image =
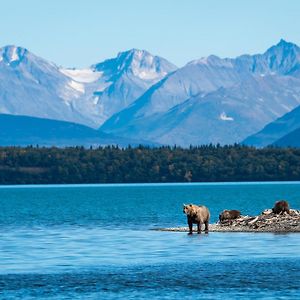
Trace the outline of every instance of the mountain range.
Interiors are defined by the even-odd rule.
[[[130,106],[108,119],[101,128],[105,131],[127,137],[141,137],[165,144],[176,144],[180,145],[216,143],[225,144],[239,143],[248,136],[257,132],[267,124],[295,108],[300,104],[300,79],[299,75],[300,49],[295,45],[282,40],[277,45],[258,55],[245,55],[232,59],[222,59],[214,56],[194,61],[168,75],[164,79],[153,86]]]
[[[24,48],[12,46],[8,46],[0,49],[0,112],[5,114],[22,115],[59,120],[74,122],[97,128],[109,117],[131,103],[151,86],[162,78],[169,72],[173,71],[176,67],[162,58],[150,55],[147,51],[133,50],[120,53],[115,59],[110,59],[85,69],[64,69],[33,54]]]
[[[242,55],[236,58],[220,58],[214,55],[192,61],[179,68],[165,59],[151,54],[144,50],[133,49],[120,53],[115,57],[82,69],[71,69],[63,68],[33,54],[23,47],[7,46],[0,49],[0,115],[0,122],[7,122],[8,115],[21,117],[26,116],[20,128],[20,118],[10,118],[10,129],[16,128],[24,133],[29,143],[32,132],[29,121],[30,117],[40,124],[44,118],[47,125],[39,127],[43,134],[36,140],[43,144],[61,145],[76,144],[118,144],[135,143],[179,145],[185,147],[190,145],[243,143],[260,147],[281,141],[278,145],[285,145],[283,137],[300,128],[300,48],[295,44],[282,40],[261,54],[251,55]],[[47,132],[56,132],[56,127],[60,128],[57,132],[64,132],[59,139],[51,139]],[[16,144],[20,143],[21,136],[13,135],[9,143]],[[79,134],[85,127],[86,138]],[[63,131],[65,125],[69,130]],[[290,144],[293,136],[288,138]]]

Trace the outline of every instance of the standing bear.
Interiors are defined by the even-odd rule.
[[[191,204],[187,204],[189,205],[183,205],[183,211],[187,216],[187,220],[189,228],[189,234],[192,234],[193,226],[193,224],[197,224],[197,231],[199,235],[201,232],[201,228],[202,224],[205,224],[205,232],[208,232],[208,227],[210,215],[210,213],[207,207],[203,206],[199,206]]]

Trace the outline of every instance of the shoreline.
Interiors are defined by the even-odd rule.
[[[218,222],[213,224],[209,224],[209,232],[263,232],[284,233],[288,233],[292,232],[296,233],[300,233],[300,211],[293,209],[289,209],[289,213],[285,212],[280,214],[275,214],[271,209],[267,209],[259,215],[255,216],[240,216],[239,218],[228,220],[224,220],[224,222]],[[190,231],[188,227],[173,227],[169,228],[165,228],[153,229],[159,231],[182,232],[186,232]],[[193,228],[193,232],[197,232],[195,228]]]
[[[236,185],[276,185],[280,184],[285,185],[289,185],[300,184],[300,180],[292,181],[289,180],[285,181],[218,181],[196,182],[153,182],[149,183],[145,182],[139,183],[43,183],[34,183],[22,184],[24,183],[18,184],[0,184],[0,189],[13,188],[43,188],[56,187],[54,188],[73,187],[135,187],[146,186],[144,187],[150,186],[148,187],[155,186],[213,186]]]
[[[225,226],[221,226],[217,224],[210,224],[208,233],[213,232],[220,232],[229,233],[233,232],[240,233],[300,233],[300,223],[296,228],[290,229],[292,228],[283,228],[279,229],[265,228],[254,229],[250,228],[244,228],[240,226],[232,227]],[[188,227],[172,227],[168,228],[156,228],[150,229],[154,231],[169,232],[184,232],[188,233],[189,231]],[[193,233],[197,234],[197,230],[193,228]],[[206,233],[202,229],[201,234]]]

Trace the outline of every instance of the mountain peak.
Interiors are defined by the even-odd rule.
[[[109,59],[101,63],[92,66],[92,68],[98,71],[104,71],[115,75],[116,73],[119,76],[123,74],[133,75],[134,76],[144,80],[155,80],[159,79],[163,77],[167,74],[175,70],[177,67],[166,60],[158,56],[153,55],[147,51],[134,48],[126,51],[119,52],[115,58]]]
[[[287,46],[289,46],[296,45],[290,42],[288,42],[282,38],[280,40],[276,45],[278,47]]]
[[[287,54],[300,51],[300,48],[295,44],[287,41],[283,39],[281,39],[277,44],[269,48],[265,53],[265,54],[272,53],[277,54],[277,55],[281,53]]]
[[[112,73],[123,71],[123,70],[128,68],[131,64],[133,60],[141,60],[144,56],[149,55],[151,56],[151,54],[145,50],[141,50],[133,48],[125,51],[119,52],[115,58],[108,59],[100,63],[93,65],[92,68],[98,71],[108,70],[110,69]]]
[[[0,62],[3,61],[8,64],[14,63],[14,64],[18,63],[23,60],[24,56],[27,54],[28,50],[24,48],[13,45],[8,45],[0,49]]]
[[[270,71],[286,75],[298,72],[299,68],[300,56],[300,49],[295,43],[288,42],[283,39],[281,39],[278,44],[275,45],[268,49],[262,56],[262,57],[266,62]]]
[[[141,57],[144,55],[149,55],[153,56],[147,51],[142,49],[133,48],[125,51],[123,51],[118,53],[118,56],[127,55],[135,55]]]
[[[118,61],[120,70],[126,69],[134,64],[134,65],[141,64],[150,64],[152,63],[155,56],[154,56],[145,50],[142,50],[133,48],[133,49],[128,50],[123,52],[119,52],[116,59]]]

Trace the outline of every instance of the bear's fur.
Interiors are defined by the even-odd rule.
[[[201,228],[202,224],[205,224],[205,232],[208,232],[208,227],[210,215],[210,213],[207,207],[203,206],[199,206],[191,204],[187,204],[189,205],[183,205],[183,211],[187,216],[187,220],[189,227],[189,234],[193,234],[192,233],[193,224],[197,224],[197,231],[199,235],[201,232]]]
[[[226,220],[231,220],[239,218],[241,215],[240,211],[238,210],[224,210],[219,216],[219,221],[222,222]]]
[[[282,213],[287,212],[289,215],[289,205],[287,201],[283,200],[279,201],[277,201],[274,206],[272,210],[274,214],[284,214]]]

